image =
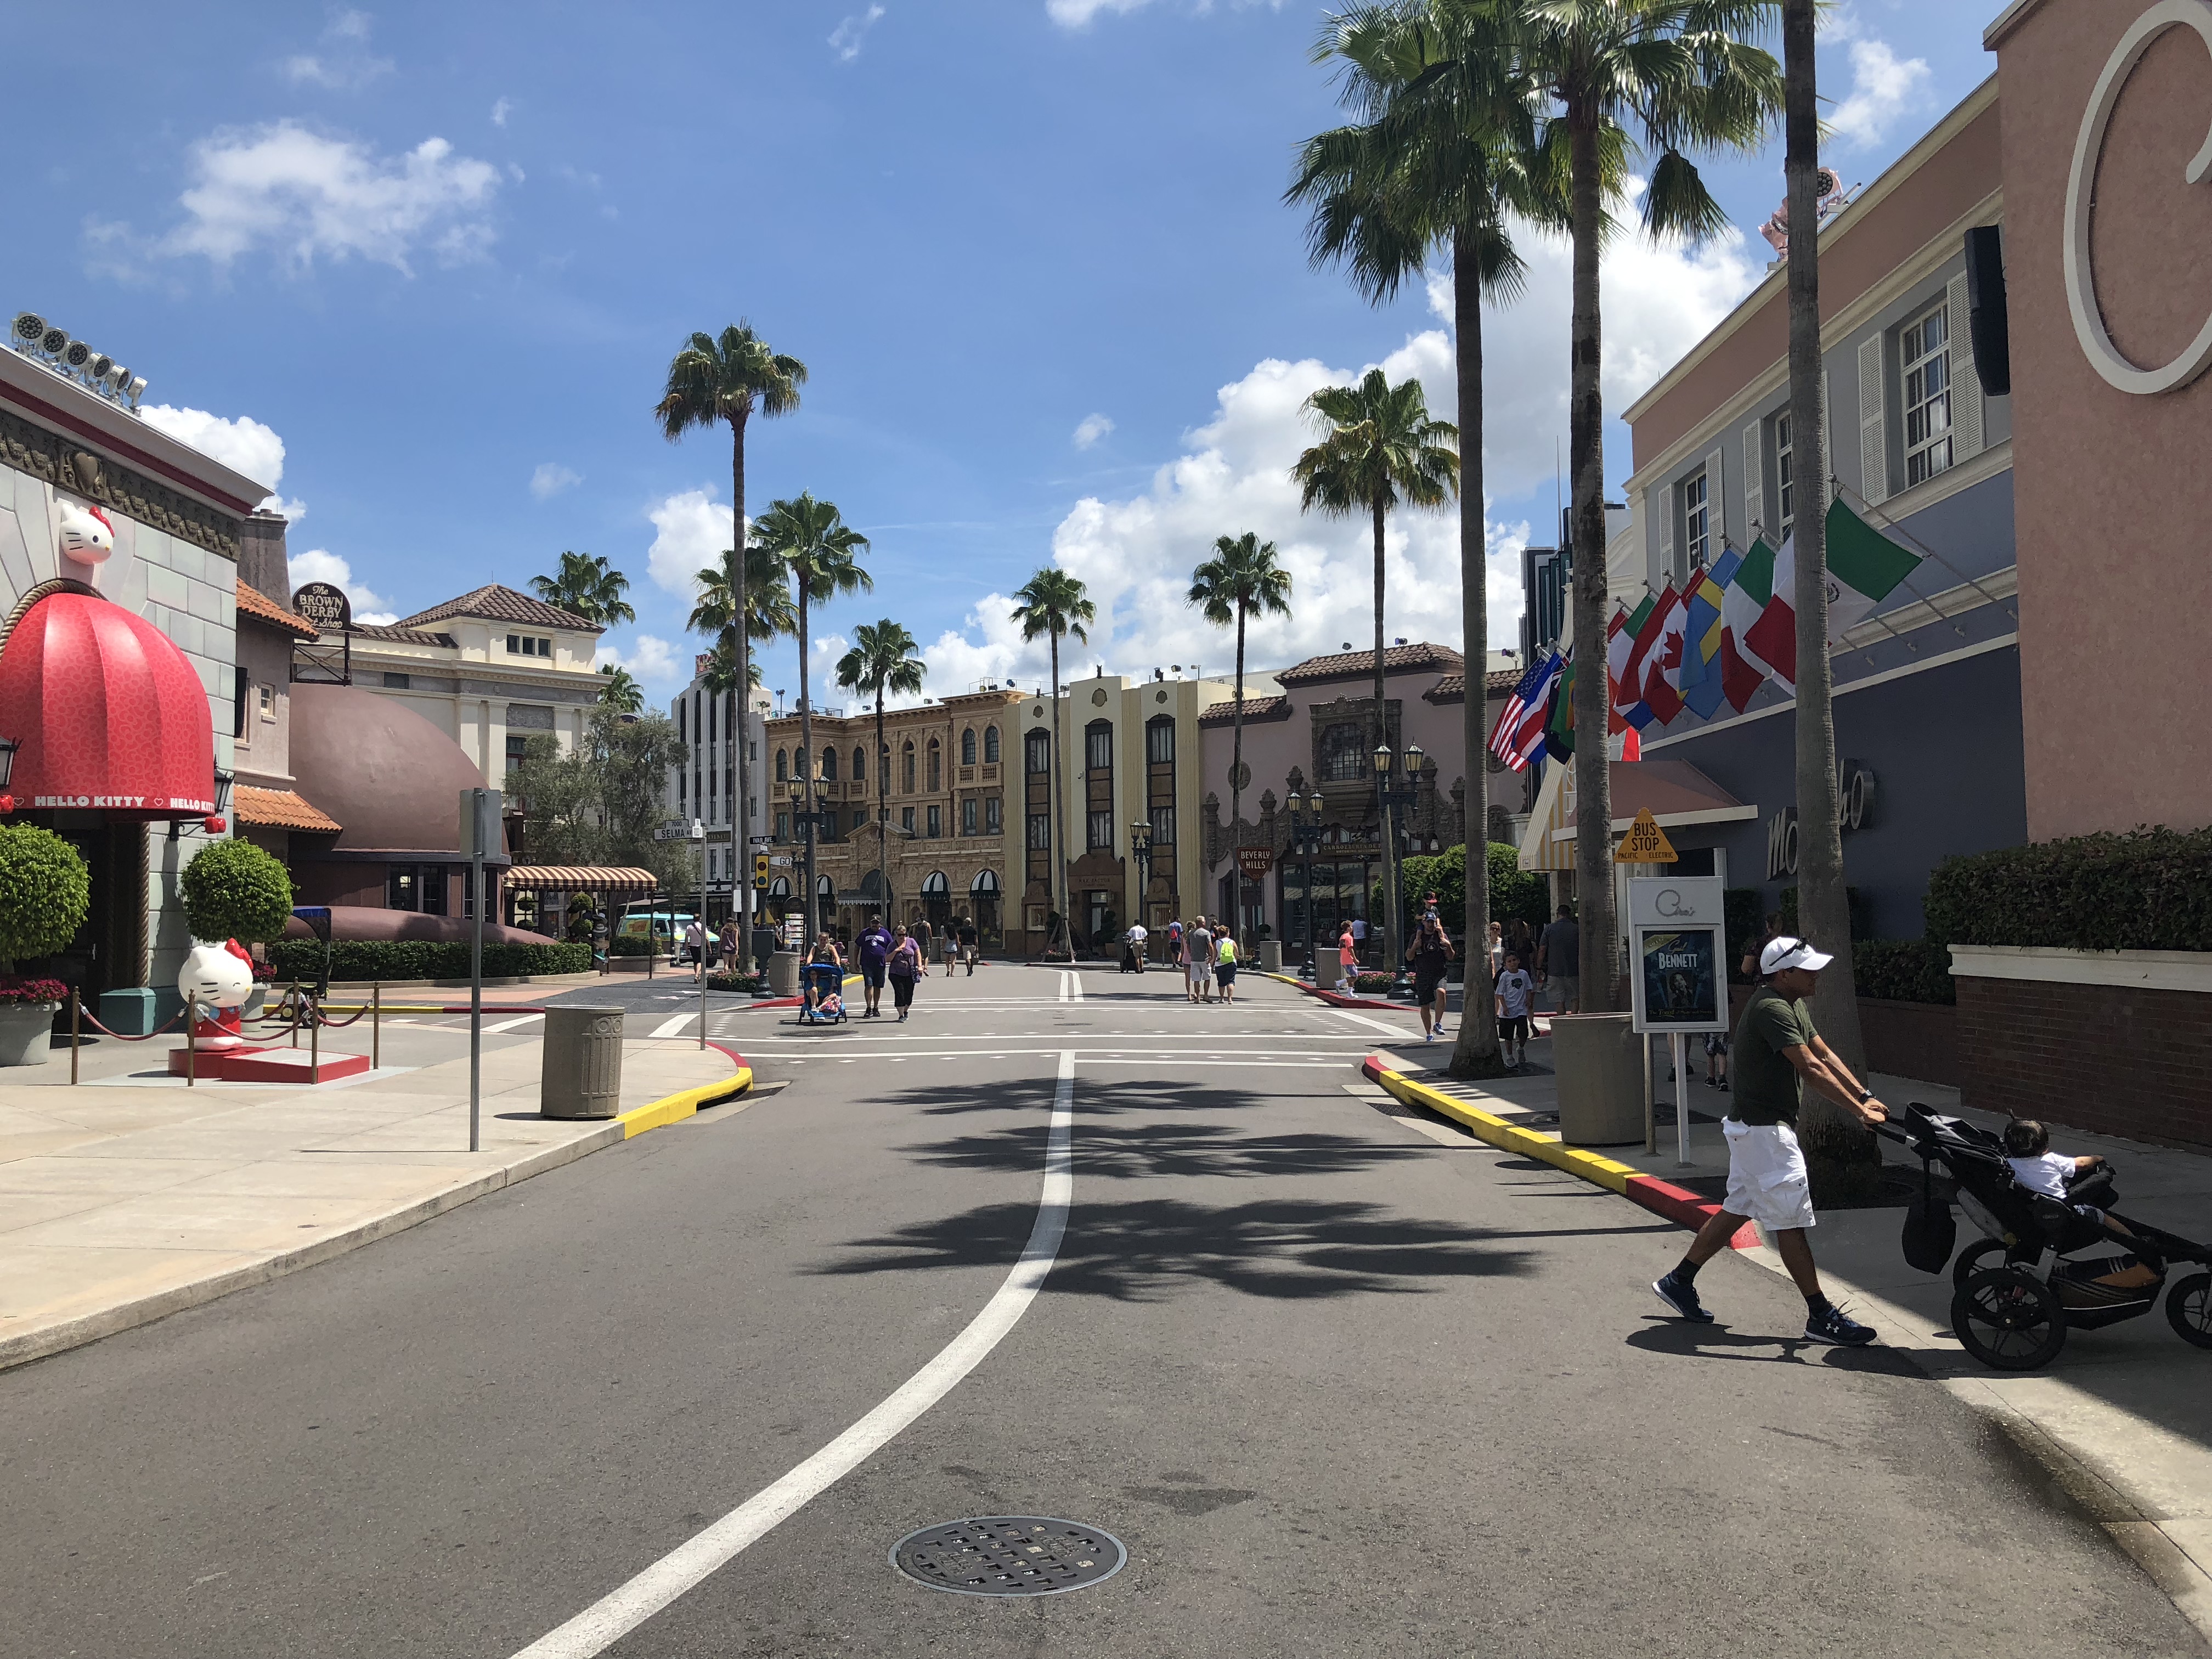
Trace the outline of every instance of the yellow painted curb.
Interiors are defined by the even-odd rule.
[[[1596,1153],[1564,1146],[1557,1135],[1530,1131],[1413,1080],[1389,1068],[1375,1066],[1369,1073],[1401,1101],[1426,1108],[1462,1124],[1481,1139],[1498,1147],[1538,1159],[1625,1196],[1629,1177],[1644,1173],[1636,1168]]]
[[[750,1066],[741,1066],[731,1078],[678,1093],[618,1115],[615,1121],[621,1125],[626,1139],[694,1115],[702,1106],[712,1105],[745,1091],[752,1085],[753,1075]]]

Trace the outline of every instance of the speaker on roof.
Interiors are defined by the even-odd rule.
[[[2001,226],[1991,225],[1970,228],[1964,235],[1970,331],[1975,368],[1986,396],[2008,396],[2010,392],[2008,323],[2004,279]]]

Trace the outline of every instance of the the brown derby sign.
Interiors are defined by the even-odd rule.
[[[1274,856],[1271,848],[1258,847],[1247,847],[1237,849],[1237,864],[1243,875],[1255,879],[1264,878],[1271,871]]]
[[[2192,382],[2212,361],[2212,315],[2208,317],[2192,341],[2172,361],[2159,368],[2142,368],[2122,355],[2108,334],[2098,301],[2090,242],[2094,185],[2111,118],[2130,74],[2154,42],[2172,28],[2188,27],[2212,51],[2212,8],[2203,0],[2160,0],[2142,13],[2116,43],[2092,94],[2077,137],[2068,185],[2063,261],[2068,301],[2077,337],[2091,363],[2107,383],[2125,392],[2149,395],[2179,388]],[[2212,133],[2209,135],[2183,171],[2185,183],[2197,185],[2212,173]]]
[[[291,604],[295,611],[325,632],[348,629],[351,622],[349,600],[343,590],[327,582],[311,582],[295,591]]]

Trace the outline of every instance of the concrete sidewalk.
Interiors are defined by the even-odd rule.
[[[482,1060],[482,1152],[468,1153],[468,1057],[447,1039],[417,1066],[393,1065],[396,1033],[386,1032],[385,1069],[322,1087],[204,1084],[188,1089],[155,1075],[167,1043],[100,1055],[102,1079],[69,1088],[64,1054],[40,1068],[40,1083],[0,1083],[0,1368],[52,1353],[319,1261],[623,1139],[747,1078],[727,1052],[683,1038],[625,1042],[621,1104],[627,1114],[660,1104],[650,1120],[554,1121],[538,1115],[541,1047],[531,1039],[486,1044]]]
[[[1880,1331],[1880,1340],[1959,1397],[1985,1411],[2141,1563],[2201,1629],[2212,1635],[2212,1354],[2180,1341],[2160,1310],[2103,1330],[2073,1333],[2060,1356],[2042,1371],[2019,1375],[1988,1370],[1966,1355],[1949,1331],[1950,1276],[1919,1273],[1902,1260],[1903,1207],[1824,1212],[1812,1237],[1826,1289]],[[2116,1166],[2122,1211],[2196,1239],[2212,1231],[2212,1157],[2058,1129],[2053,1148],[2069,1154],[2100,1153]],[[1444,1044],[1400,1046],[1380,1057],[1410,1081],[1556,1140],[1556,1090],[1547,1040],[1532,1043],[1529,1073],[1469,1085],[1443,1073],[1450,1054]],[[1654,1074],[1662,1127],[1656,1154],[1638,1144],[1591,1150],[1668,1182],[1726,1174],[1726,1154],[1718,1124],[1731,1097],[1705,1085],[1703,1054],[1692,1054],[1687,1086],[1690,1164],[1679,1161],[1672,1121],[1676,1092],[1662,1051]],[[1955,1089],[1877,1073],[1867,1081],[1893,1109],[1914,1101],[1995,1127],[2002,1117],[1960,1110]],[[1675,1261],[1680,1242],[1662,1237],[1621,1270],[1643,1279],[1655,1278]],[[1727,1321],[1725,1280],[1702,1286],[1722,1322]],[[1781,1274],[1779,1257],[1764,1247],[1736,1254]],[[1961,1217],[1960,1249],[1980,1235]],[[1897,1164],[1902,1149],[1884,1143],[1887,1159]],[[2197,1271],[2181,1263],[2173,1276]]]

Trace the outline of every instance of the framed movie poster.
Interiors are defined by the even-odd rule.
[[[1630,883],[1632,945],[1632,983],[1634,1029],[1640,1033],[1726,1031],[1729,1025],[1721,880],[1714,878],[1633,878]]]

